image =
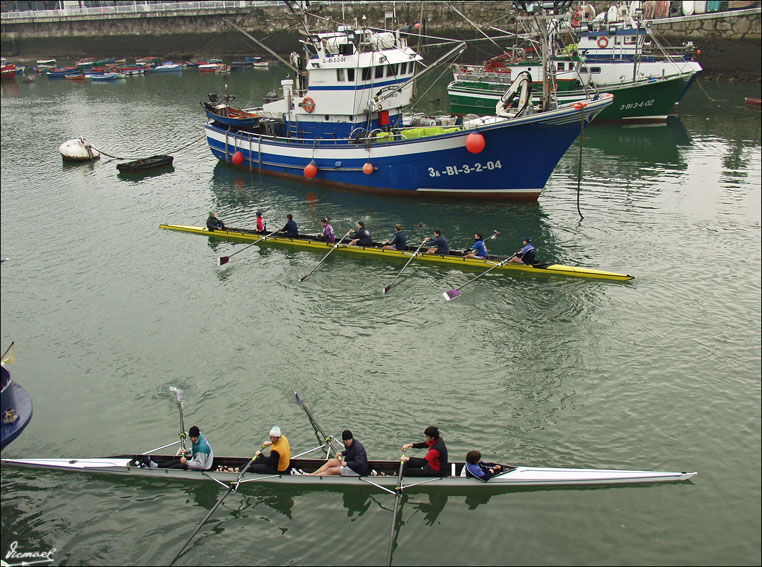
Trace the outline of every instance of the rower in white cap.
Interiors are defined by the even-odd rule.
[[[249,467],[248,472],[267,474],[288,474],[290,467],[290,447],[288,439],[283,435],[279,426],[274,425],[269,433],[270,440],[264,443],[263,448],[270,446],[270,451],[267,457],[260,451],[256,452],[254,461]]]

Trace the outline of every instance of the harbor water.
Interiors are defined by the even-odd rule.
[[[395,534],[395,565],[760,565],[760,362],[761,190],[760,112],[744,107],[744,96],[760,97],[759,85],[700,82],[689,91],[676,118],[657,126],[593,125],[584,132],[578,214],[579,139],[561,160],[537,203],[475,202],[389,197],[334,190],[245,172],[218,163],[204,145],[202,100],[227,88],[241,107],[258,105],[287,73],[278,67],[224,75],[185,73],[134,77],[113,83],[74,84],[67,80],[2,81],[1,249],[1,347],[16,341],[12,375],[33,398],[34,418],[21,436],[3,451],[3,457],[80,458],[142,452],[177,440],[181,420],[171,385],[186,392],[185,426],[198,425],[218,455],[251,456],[277,423],[297,453],[318,445],[314,429],[292,393],[297,391],[329,434],[351,429],[374,459],[398,459],[403,443],[422,441],[425,426],[438,425],[453,461],[478,448],[486,460],[533,466],[698,471],[696,479],[680,484],[455,491],[436,487],[405,493]],[[49,552],[57,565],[167,564],[224,490],[212,480],[186,483],[2,468],[1,551]],[[229,496],[176,563],[180,565],[374,565],[386,563],[394,497],[372,487],[329,491],[249,484]],[[494,254],[512,254],[531,236],[540,260],[632,274],[629,283],[489,273],[448,303],[441,294],[479,274],[412,263],[386,296],[381,292],[405,264],[333,254],[308,280],[299,282],[323,257],[319,252],[255,246],[160,230],[160,223],[203,225],[210,209],[230,226],[252,228],[261,209],[271,229],[281,227],[291,212],[302,233],[317,233],[326,214],[340,235],[363,219],[375,240],[389,239],[400,222],[415,245],[439,227],[454,249],[469,247],[475,231],[501,234],[486,244]],[[93,164],[63,165],[57,145],[81,135],[109,155],[130,159],[171,152],[175,169],[139,178],[121,177],[108,155]],[[429,92],[437,102],[421,103],[421,111],[448,107],[443,83]],[[215,259],[241,251],[222,269]]]

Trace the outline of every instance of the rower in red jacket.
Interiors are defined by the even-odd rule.
[[[402,458],[405,462],[403,471],[403,475],[412,476],[442,476],[448,474],[448,461],[447,450],[444,442],[441,438],[437,427],[433,426],[429,426],[424,430],[425,441],[418,443],[410,443],[403,446],[401,450],[405,451],[410,448],[429,448],[428,452],[424,458],[418,458],[403,456]]]

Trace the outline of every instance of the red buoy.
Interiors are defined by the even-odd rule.
[[[485,140],[482,134],[478,132],[473,132],[467,136],[466,141],[466,147],[469,152],[476,154],[481,152],[484,148],[486,144]]]
[[[362,170],[364,174],[369,175],[373,173],[375,169],[373,165],[369,162],[367,162],[363,165]]]
[[[231,160],[234,165],[240,165],[243,163],[244,159],[243,155],[241,151],[236,151],[233,155]]]
[[[314,161],[308,164],[304,169],[304,175],[307,179],[311,179],[314,178],[318,171]]]

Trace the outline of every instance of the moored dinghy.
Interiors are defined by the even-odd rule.
[[[80,138],[69,140],[63,143],[59,147],[59,151],[61,154],[63,159],[67,161],[92,161],[100,158],[100,152],[91,145],[84,137],[80,137]]]

